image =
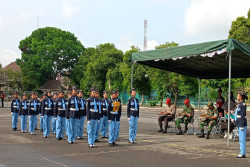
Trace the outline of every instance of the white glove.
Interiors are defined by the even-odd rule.
[[[44,118],[44,116],[40,116],[43,118]]]
[[[108,120],[109,123],[111,123],[111,120]]]
[[[130,121],[130,118],[128,118],[128,121]]]
[[[31,116],[27,116],[30,118],[31,118]]]
[[[240,127],[240,130],[244,130],[244,127]]]
[[[56,116],[55,119],[56,120],[57,120]]]
[[[13,115],[13,112],[11,112],[11,115]]]
[[[90,121],[87,121],[87,123],[90,123]]]
[[[41,114],[38,115],[41,116]]]

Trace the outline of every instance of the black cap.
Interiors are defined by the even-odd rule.
[[[53,92],[53,96],[58,94],[56,93],[56,91],[54,94]]]
[[[131,93],[133,92],[131,91],[136,91],[135,87],[134,89],[133,87],[130,92]]]
[[[222,92],[222,90],[223,89],[219,88],[218,87],[217,92]]]
[[[105,90],[104,89],[103,94],[109,93]]]
[[[12,94],[17,95],[18,95],[18,92],[16,91]]]
[[[35,92],[31,92],[31,95],[35,95]]]
[[[64,91],[62,90],[58,92],[60,93],[58,94],[63,93],[64,95]]]
[[[27,96],[27,93],[23,93],[23,96]]]
[[[111,95],[118,93],[116,92],[118,91],[115,90],[111,91]]]
[[[43,93],[43,96],[46,96],[46,93]]]
[[[82,93],[83,95],[83,91],[82,90],[78,90],[78,93]]]
[[[90,88],[89,92],[90,91],[91,92],[96,91],[95,88]]]
[[[99,93],[99,91],[100,90],[96,89],[96,93]]]

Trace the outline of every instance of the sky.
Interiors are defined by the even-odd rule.
[[[0,0],[0,63],[4,66],[12,62],[21,57],[21,52],[18,48],[19,42],[24,39],[37,29],[49,26],[72,32],[82,43],[86,47],[94,47],[105,42],[113,43],[119,49],[125,52],[130,49],[132,45],[138,46],[143,51],[144,27],[144,20],[148,20],[147,36],[148,44],[148,50],[152,50],[157,46],[164,43],[173,41],[183,45],[217,40],[226,39],[232,22],[239,16],[247,16],[247,13],[250,8],[250,0],[7,0]]]

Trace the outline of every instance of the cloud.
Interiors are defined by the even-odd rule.
[[[16,59],[21,57],[21,55],[14,51],[10,49],[6,49],[1,52],[0,53],[0,63],[1,63],[3,67],[7,65],[12,62],[16,61]]]
[[[136,46],[140,48],[142,51],[143,49],[143,39],[142,42],[140,44],[136,43],[132,37],[133,36],[126,35],[122,35],[119,39],[116,46],[117,48],[123,50],[121,51],[125,52],[131,49],[131,46]],[[159,43],[155,40],[151,40],[147,41],[147,50],[154,50],[157,45],[158,47]]]
[[[5,16],[0,15],[0,31],[2,31],[7,25],[7,23],[4,17]]]
[[[248,0],[192,0],[190,5],[185,14],[185,20],[184,24],[185,30],[185,34],[188,36],[199,36],[197,35],[205,36],[203,35],[212,36],[227,36],[231,26],[232,21],[233,21],[238,17],[242,16],[246,16],[250,6],[250,1]]]
[[[78,6],[73,4],[72,1],[68,0],[62,0],[62,14],[63,18],[68,19],[72,17],[74,15],[79,11],[79,7]]]

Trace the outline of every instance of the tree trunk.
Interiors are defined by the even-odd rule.
[[[176,111],[176,108],[177,104],[176,106],[178,93],[176,90],[174,93],[175,98],[174,101],[175,109]]]
[[[160,105],[161,108],[163,105],[163,98],[161,98]]]
[[[141,99],[141,106],[143,106],[144,96],[142,92]]]

